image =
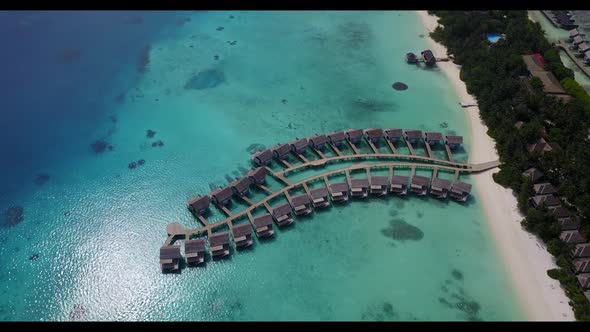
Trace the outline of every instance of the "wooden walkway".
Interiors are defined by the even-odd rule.
[[[227,218],[210,224],[203,219],[204,226],[192,229],[186,229],[177,223],[170,224],[167,228],[168,237],[164,245],[169,245],[178,238],[187,239],[191,236],[206,233],[210,235],[214,230],[225,225],[231,228],[231,221],[238,218],[246,216],[252,220],[251,212],[258,207],[263,206],[271,213],[272,209],[268,203],[271,200],[282,195],[290,199],[288,191],[296,187],[301,186],[308,192],[307,183],[319,180],[323,180],[327,187],[329,176],[345,173],[349,183],[350,181],[350,171],[364,169],[369,175],[371,170],[382,169],[388,170],[392,175],[395,168],[410,168],[413,176],[416,169],[431,169],[435,175],[439,170],[451,171],[455,173],[455,178],[458,178],[460,172],[464,172],[468,173],[479,172],[494,168],[499,166],[499,161],[495,161],[479,164],[462,165],[467,167],[457,167],[450,165],[443,165],[427,163],[403,162],[395,161],[391,162],[376,164],[368,164],[358,163],[341,169],[324,172],[296,182],[291,182],[287,180],[284,187],[278,191],[267,190],[268,196],[257,202],[248,202],[249,206],[245,209],[236,213],[232,213],[224,207],[223,210],[228,217]]]

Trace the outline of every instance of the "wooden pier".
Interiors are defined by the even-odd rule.
[[[589,78],[590,78],[590,69],[581,59],[581,58],[576,57],[572,50],[569,49],[569,45],[567,44],[562,41],[559,42],[554,45],[559,49],[563,50],[583,73]]]

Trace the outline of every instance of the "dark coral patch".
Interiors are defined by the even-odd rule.
[[[263,144],[253,143],[254,144],[250,144],[246,149],[248,153],[252,154],[258,151],[266,149],[266,148]]]
[[[79,59],[81,55],[81,51],[77,49],[70,48],[66,48],[60,52],[58,56],[58,60],[60,63],[67,64],[71,63],[75,61],[80,60]]]
[[[185,84],[184,89],[191,89],[200,90],[204,89],[213,88],[219,85],[225,81],[225,76],[224,72],[218,69],[208,69],[201,71],[194,76]]]
[[[224,27],[222,26],[218,27],[217,26],[216,31],[223,31],[224,29]]]
[[[24,208],[21,206],[15,206],[8,208],[4,213],[4,215],[2,219],[2,226],[7,227],[11,227],[16,225],[20,223],[24,220]]]
[[[458,281],[463,280],[463,276],[462,272],[458,271],[460,270],[453,269],[451,273],[454,279],[458,280],[460,280]]]
[[[156,132],[150,129],[148,129],[147,132],[146,136],[149,138],[153,138],[155,136]]]
[[[145,164],[145,160],[143,159],[141,159],[137,161],[137,164],[140,165],[144,165]]]
[[[46,173],[39,173],[37,175],[33,181],[36,185],[40,186],[45,184],[50,178],[50,175]]]
[[[119,103],[121,104],[125,102],[126,94],[126,93],[122,92],[124,93],[121,93],[114,98],[115,102]]]
[[[193,20],[190,18],[183,18],[176,21],[177,25],[182,26],[187,23]]]
[[[403,91],[408,89],[408,86],[405,84],[401,82],[394,82],[396,83],[392,84],[393,89],[394,89],[398,91]]]
[[[142,50],[138,59],[137,65],[137,69],[139,73],[144,73],[147,71],[149,63],[150,63],[150,57],[151,47],[150,45],[146,45]]]
[[[128,168],[130,169],[133,169],[137,167],[137,163],[136,162],[132,162],[128,164]]]
[[[419,228],[407,223],[401,218],[395,218],[390,221],[390,226],[381,230],[381,231],[384,236],[391,238],[395,240],[403,241],[410,240],[417,241],[423,238],[424,234]]]
[[[97,154],[103,153],[106,149],[112,150],[113,148],[111,144],[106,141],[102,139],[100,139],[90,144],[91,149]]]
[[[34,261],[38,259],[39,258],[39,254],[35,253],[36,254],[32,254],[29,258],[30,261]]]

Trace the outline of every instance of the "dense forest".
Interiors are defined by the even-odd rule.
[[[529,20],[526,11],[498,11],[476,12],[452,11],[433,11],[428,13],[438,16],[440,26],[431,35],[437,41],[443,43],[454,56],[455,62],[461,66],[461,79],[465,81],[469,92],[477,98],[481,117],[489,129],[488,134],[494,138],[502,164],[498,173],[494,174],[494,180],[503,186],[512,188],[518,195],[519,208],[525,216],[522,225],[545,241],[550,252],[556,257],[559,268],[548,271],[549,276],[560,281],[566,291],[578,320],[590,321],[590,306],[572,271],[570,251],[572,247],[559,239],[560,227],[556,219],[544,209],[538,210],[530,207],[529,200],[532,194],[532,182],[522,175],[523,171],[535,166],[545,174],[545,180],[556,186],[563,205],[579,216],[581,221],[580,233],[588,239],[590,235],[590,140],[589,136],[590,116],[590,98],[584,89],[574,80],[573,72],[562,64],[558,53],[546,39],[540,25]],[[552,72],[560,81],[564,89],[574,98],[566,102],[543,93],[543,83],[536,78],[531,81],[528,89],[526,83],[527,70],[521,55],[540,53],[545,61],[545,69]],[[545,153],[529,152],[527,147],[543,136],[547,142],[557,143],[557,148]],[[501,33],[506,36],[493,45],[486,38],[487,33]],[[524,125],[519,129],[514,126],[519,120]]]

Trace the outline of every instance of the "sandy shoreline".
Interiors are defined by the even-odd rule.
[[[488,224],[515,291],[521,307],[528,320],[550,320],[554,321],[574,320],[574,315],[567,298],[558,281],[548,278],[546,270],[556,267],[553,257],[547,252],[543,243],[520,226],[520,221],[523,217],[518,211],[516,198],[512,195],[512,190],[506,189],[494,182],[491,175],[499,170],[494,169],[473,176],[475,190],[480,198],[487,218]],[[477,106],[463,109],[468,119],[471,138],[470,163],[484,162],[498,159],[493,139],[486,134],[487,128],[480,119]],[[476,99],[467,93],[466,86],[459,76],[460,70],[458,66],[451,62],[439,62],[438,66],[447,76],[454,87],[459,101],[470,101]],[[425,11],[417,11],[422,23],[429,32],[433,31],[438,24],[436,16],[431,16]],[[427,37],[435,56],[441,57],[447,54],[446,47]]]

